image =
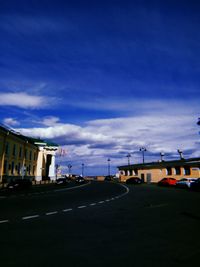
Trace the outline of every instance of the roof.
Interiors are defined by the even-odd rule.
[[[41,146],[39,145],[43,146],[58,147],[59,145],[50,141],[43,140],[39,138],[35,138],[23,135],[21,133],[14,130],[4,125],[0,124],[0,130],[5,131],[3,132],[8,132],[17,137],[23,140],[23,141],[27,141],[32,144],[36,146]]]
[[[200,158],[192,158],[188,159],[185,159],[169,161],[154,162],[138,164],[134,164],[119,166],[118,167],[119,170],[124,170],[129,169],[127,170],[134,169],[145,169],[160,168],[184,166],[187,165],[189,166],[200,167]]]

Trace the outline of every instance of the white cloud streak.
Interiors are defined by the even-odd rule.
[[[20,124],[20,122],[13,118],[5,118],[3,121],[4,124],[10,126],[19,126]]]
[[[17,92],[15,93],[0,93],[0,97],[1,101],[0,102],[0,106],[13,106],[25,109],[34,109],[43,108],[51,101],[47,101],[47,98],[43,96],[41,96],[31,95],[24,92]]]

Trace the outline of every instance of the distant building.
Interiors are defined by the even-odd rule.
[[[151,162],[152,163],[137,164],[120,166],[118,167],[119,173],[119,179],[121,182],[125,182],[128,178],[135,176],[139,177],[145,182],[149,183],[153,182],[157,182],[163,178],[166,177],[172,177],[177,179],[178,180],[182,178],[187,178],[192,177],[196,178],[200,177],[200,158],[192,158],[188,159],[184,159],[171,161]]]
[[[38,181],[45,180],[49,179],[54,180],[56,176],[55,171],[55,153],[58,148],[58,145],[53,143],[47,142],[46,141],[25,136],[3,126],[0,126],[0,183],[8,181],[15,178],[26,178]]]

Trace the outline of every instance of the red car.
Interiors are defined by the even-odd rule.
[[[177,181],[175,178],[164,178],[158,182],[158,185],[161,186],[175,186]]]

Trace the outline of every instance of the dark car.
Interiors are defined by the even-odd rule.
[[[157,183],[159,186],[175,186],[177,181],[175,178],[164,178]]]
[[[57,179],[56,180],[56,184],[59,185],[66,185],[68,182],[66,178],[59,178]]]
[[[197,180],[191,183],[190,188],[192,190],[196,191],[200,191],[200,178],[197,179]]]
[[[80,184],[85,182],[85,179],[81,176],[79,176],[75,178],[75,182]]]
[[[138,177],[131,177],[126,180],[126,184],[141,184],[142,182],[142,180]]]
[[[111,176],[106,176],[104,180],[105,181],[111,181],[112,180]]]
[[[31,180],[27,179],[16,179],[11,181],[10,181],[7,186],[8,189],[18,190],[23,189],[28,189],[32,187],[32,183]]]

